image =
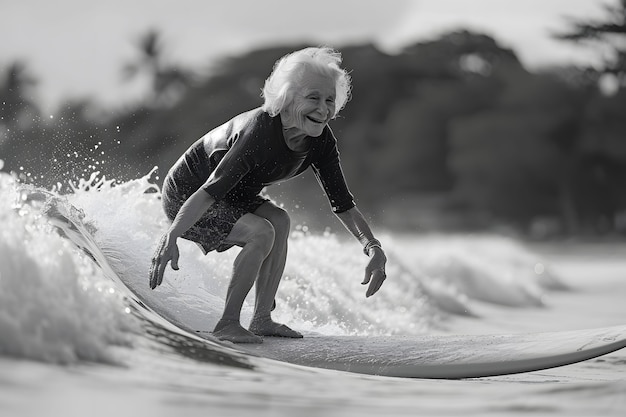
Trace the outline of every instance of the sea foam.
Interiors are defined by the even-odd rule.
[[[560,281],[540,259],[511,238],[490,235],[422,236],[416,234],[408,237],[389,232],[378,233],[388,255],[387,279],[382,289],[373,297],[365,299],[366,287],[361,285],[368,258],[364,257],[357,242],[344,232],[315,234],[296,226],[292,234],[286,268],[276,299],[278,306],[274,314],[276,319],[287,322],[304,331],[338,335],[418,334],[431,330],[452,315],[474,315],[472,305],[478,302],[532,309],[544,305],[544,292],[562,288]],[[169,226],[162,209],[158,188],[150,180],[151,175],[121,184],[94,177],[78,185],[69,201],[84,211],[86,220],[95,226],[94,238],[121,280],[148,305],[173,322],[194,329],[210,331],[220,317],[234,259],[238,252],[237,248],[204,256],[193,243],[180,239],[180,271],[167,269],[163,284],[154,291],[148,288],[148,272],[156,243]],[[251,293],[241,314],[244,325],[251,317],[253,298]]]
[[[139,332],[136,318],[129,313],[128,296],[132,296],[174,324],[188,330],[211,331],[220,317],[233,263],[239,249],[203,255],[193,243],[180,239],[180,271],[167,268],[163,284],[155,290],[149,289],[148,276],[153,252],[160,237],[170,227],[161,207],[160,190],[152,181],[153,173],[125,183],[106,179],[95,174],[74,184],[70,193],[64,195],[21,185],[10,175],[0,174],[0,217],[4,226],[0,235],[0,354],[63,363],[82,361],[115,361],[111,347],[132,344],[131,334]],[[386,335],[419,334],[442,328],[442,323],[456,315],[473,316],[476,302],[535,309],[545,304],[544,293],[562,287],[559,280],[541,260],[514,240],[500,236],[401,235],[377,230],[388,257],[387,279],[376,296],[365,298],[366,287],[361,284],[368,258],[363,256],[359,244],[344,232],[315,234],[295,226],[290,241],[289,258],[276,299],[277,307],[274,318],[307,333],[334,335]],[[253,290],[242,310],[243,325],[252,318]]]
[[[118,292],[113,282],[105,277],[93,262],[68,241],[60,236],[33,205],[41,203],[28,199],[28,193],[19,192],[21,187],[13,177],[0,173],[0,254],[0,354],[16,357],[63,364],[90,361],[111,363],[116,361],[110,346],[128,346],[131,342],[130,334],[134,329],[134,323],[128,312],[123,296]]]

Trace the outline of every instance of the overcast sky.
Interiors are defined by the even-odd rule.
[[[38,81],[38,98],[51,108],[62,98],[92,96],[103,103],[119,103],[139,93],[141,86],[121,82],[121,66],[135,55],[137,38],[151,27],[162,31],[168,54],[174,61],[201,68],[220,55],[234,54],[273,42],[285,44],[308,42],[314,45],[323,43],[338,47],[348,44],[371,42],[390,52],[416,41],[436,38],[441,33],[452,29],[467,28],[491,35],[504,46],[512,48],[529,68],[556,63],[586,63],[599,59],[591,50],[567,45],[550,38],[550,32],[565,27],[566,17],[599,17],[604,15],[602,4],[616,4],[618,0],[396,0],[377,1],[357,0],[320,0],[310,1],[284,0],[238,0],[218,1],[188,0],[107,0],[98,2],[86,0],[0,0],[0,70],[4,73],[6,65],[22,58]]]

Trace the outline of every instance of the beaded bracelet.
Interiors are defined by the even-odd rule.
[[[369,250],[375,247],[382,248],[381,242],[379,240],[375,239],[370,239],[366,244],[363,249],[364,254],[367,256],[369,256]]]

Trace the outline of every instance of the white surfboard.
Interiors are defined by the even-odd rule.
[[[539,333],[496,335],[432,335],[377,337],[306,336],[302,339],[264,338],[263,344],[253,345],[219,342],[224,345],[242,352],[299,365],[383,376],[425,378],[446,378],[450,379],[484,377],[535,371],[571,364],[604,355],[626,347],[626,326],[585,330]],[[209,333],[195,333],[214,341]]]
[[[128,289],[129,299],[134,302],[142,315],[152,323],[170,331],[194,338],[200,336],[214,344],[245,354],[250,354],[299,365],[385,376],[425,378],[460,378],[483,377],[534,371],[571,364],[607,354],[626,347],[626,326],[586,330],[525,334],[468,336],[458,335],[441,336],[437,335],[379,337],[350,337],[307,335],[302,339],[266,338],[261,345],[235,344],[217,341],[210,333],[194,331],[185,318],[193,316],[193,308],[184,304],[176,306],[160,315],[151,310],[149,299],[144,300],[129,287],[124,282],[109,265],[106,258],[82,223],[74,221],[65,204],[50,204],[47,208],[46,215],[67,238],[92,257],[108,276]]]

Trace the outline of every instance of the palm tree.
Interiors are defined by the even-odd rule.
[[[621,0],[616,4],[604,6],[605,17],[601,19],[571,19],[569,30],[553,35],[557,39],[579,43],[586,43],[610,52],[602,64],[601,68],[585,68],[583,86],[592,85],[580,114],[578,136],[571,147],[567,176],[566,192],[568,202],[579,226],[590,226],[598,229],[615,227],[615,213],[623,209],[626,204],[621,185],[626,174],[626,160],[620,151],[626,129],[622,116],[626,97],[623,89],[626,84],[626,0]],[[601,80],[613,81],[608,88],[602,86]]]
[[[8,70],[5,75],[0,81],[0,124],[7,126],[19,126],[23,128],[33,124],[37,118],[39,120],[40,111],[32,99],[32,89],[37,84],[37,80],[30,73],[26,64],[21,61],[16,61],[8,66]]]
[[[125,65],[123,69],[123,74],[126,79],[130,79],[135,78],[143,74],[149,78],[152,90],[149,99],[152,103],[152,105],[158,107],[170,105],[179,98],[182,92],[192,83],[194,76],[192,72],[179,66],[168,63],[165,58],[162,37],[159,31],[155,29],[150,29],[144,35],[140,37],[137,43],[139,53],[135,60]]]
[[[621,0],[618,5],[605,5],[604,8],[607,14],[605,20],[591,20],[587,21],[577,20],[571,20],[571,28],[567,31],[563,33],[556,33],[554,37],[565,41],[598,43],[609,47],[612,52],[611,56],[605,60],[604,66],[601,70],[602,73],[615,75],[621,86],[626,82],[626,0]]]

